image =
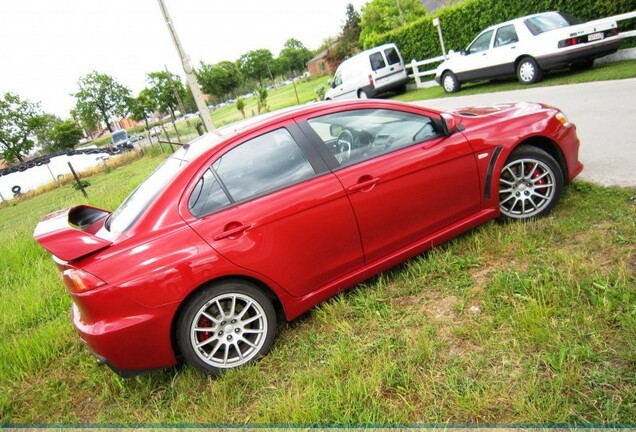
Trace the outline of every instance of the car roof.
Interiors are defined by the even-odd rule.
[[[503,22],[492,25],[486,28],[481,32],[480,33],[505,25],[507,25],[515,23],[519,23],[525,21],[526,19],[533,18],[538,16],[542,16],[548,14],[554,13],[558,13],[558,11],[545,11],[547,12],[543,12],[524,16]]]

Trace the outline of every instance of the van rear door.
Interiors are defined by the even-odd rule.
[[[369,58],[373,75],[374,84],[376,89],[387,90],[391,88],[403,85],[406,78],[407,77],[403,61],[399,52],[395,46],[389,46],[370,54]]]

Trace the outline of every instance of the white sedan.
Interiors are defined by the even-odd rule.
[[[578,19],[566,13],[560,12],[547,12],[519,18],[489,27],[477,36],[465,51],[454,53],[436,69],[436,82],[441,85],[448,94],[459,91],[462,83],[467,82],[516,76],[521,83],[530,84],[541,80],[544,71],[567,67],[575,69],[584,69],[592,67],[594,59],[616,52],[622,42],[618,35],[617,22],[605,19],[583,23]]]

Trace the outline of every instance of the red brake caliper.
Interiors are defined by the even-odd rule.
[[[201,317],[198,322],[198,327],[208,327],[208,328],[212,326],[212,321],[205,317]],[[203,341],[211,337],[211,332],[198,332],[197,334],[197,338],[199,342]]]

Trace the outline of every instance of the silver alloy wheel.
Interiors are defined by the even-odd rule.
[[[190,327],[190,341],[195,352],[202,361],[214,367],[223,369],[236,367],[246,363],[255,358],[259,353],[265,342],[268,326],[264,309],[258,302],[249,296],[238,293],[226,293],[213,298],[206,303],[197,311]]]
[[[514,219],[525,219],[535,216],[548,206],[555,196],[556,187],[555,176],[550,167],[540,160],[528,158],[513,160],[503,168],[499,183],[500,210],[505,215]]]
[[[524,60],[521,64],[519,70],[519,75],[524,82],[531,82],[535,77],[536,73],[536,69],[532,61]]]
[[[443,79],[443,85],[446,92],[451,93],[454,91],[455,87],[455,81],[451,74],[446,74]]]

